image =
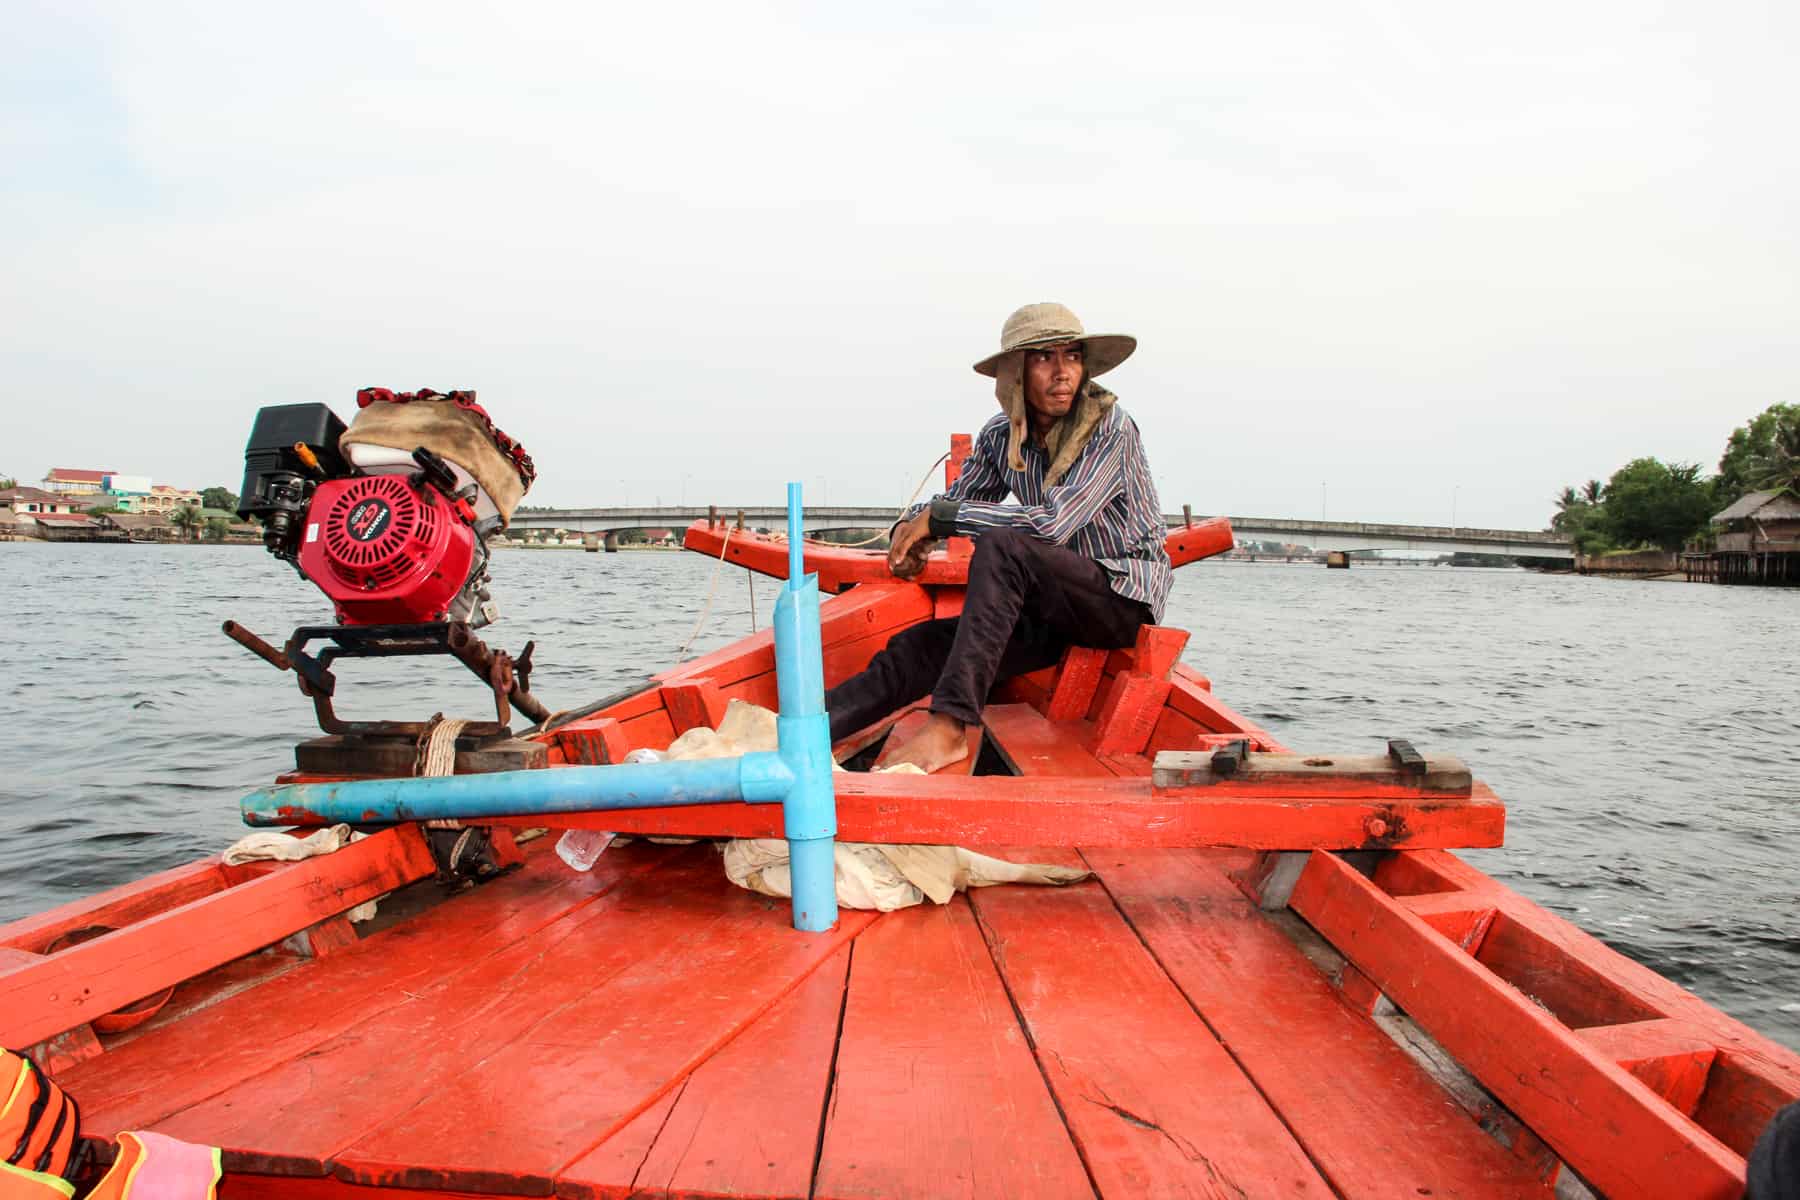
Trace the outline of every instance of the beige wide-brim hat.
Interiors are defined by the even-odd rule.
[[[995,377],[999,360],[1008,354],[1026,349],[1079,341],[1084,347],[1087,378],[1096,377],[1120,365],[1135,351],[1136,337],[1120,334],[1087,334],[1077,316],[1064,305],[1053,303],[1037,303],[1024,306],[1011,314],[1003,325],[1000,351],[973,365],[976,372],[987,377]]]

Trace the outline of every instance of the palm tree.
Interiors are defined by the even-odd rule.
[[[1591,479],[1582,486],[1581,497],[1584,503],[1594,505],[1601,503],[1604,491],[1604,485],[1598,479]]]
[[[1751,465],[1752,476],[1763,489],[1800,489],[1800,414],[1788,414],[1776,425],[1767,451],[1756,456]]]
[[[183,532],[188,540],[195,540],[203,521],[200,511],[193,506],[181,505],[171,511],[168,518],[171,524]]]
[[[1584,524],[1588,513],[1598,502],[1597,496],[1602,488],[1598,481],[1590,481],[1579,491],[1571,486],[1565,486],[1555,500],[1558,510],[1551,520],[1551,529],[1558,532],[1571,533]]]

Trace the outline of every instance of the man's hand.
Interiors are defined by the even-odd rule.
[[[898,525],[893,532],[888,553],[888,564],[892,574],[901,579],[911,579],[921,572],[934,542],[929,533],[929,510],[923,510],[913,518]]]

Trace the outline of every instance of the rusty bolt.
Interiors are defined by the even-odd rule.
[[[1369,837],[1377,839],[1383,838],[1388,834],[1389,828],[1388,824],[1381,816],[1370,816],[1365,822],[1365,829]]]

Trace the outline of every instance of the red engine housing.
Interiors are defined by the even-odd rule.
[[[403,624],[441,621],[471,575],[478,548],[476,534],[462,514],[435,489],[414,487],[405,475],[374,475],[324,481],[317,487],[307,513],[298,560],[301,571],[331,598],[341,624]]]

